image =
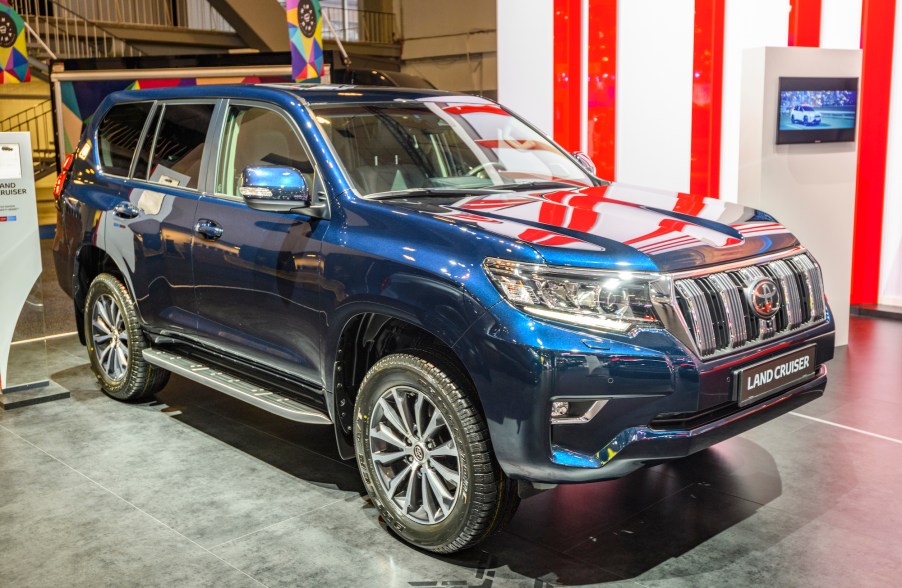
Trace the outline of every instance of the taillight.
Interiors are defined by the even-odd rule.
[[[66,181],[68,173],[72,165],[75,153],[71,153],[66,156],[63,164],[61,173],[58,176],[54,185],[53,194],[54,200],[58,200],[62,193],[62,191]]]

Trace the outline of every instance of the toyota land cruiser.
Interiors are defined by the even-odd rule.
[[[818,264],[790,232],[766,213],[715,199],[644,189],[597,179],[587,156],[569,154],[525,121],[490,100],[440,91],[285,85],[187,87],[114,93],[100,106],[57,180],[58,224],[54,248],[59,282],[74,300],[77,328],[104,393],[120,401],[142,401],[161,389],[172,372],[297,422],[333,426],[341,457],[356,460],[370,497],[392,529],[405,540],[432,551],[451,552],[476,544],[511,518],[522,495],[551,485],[618,478],[647,465],[688,455],[793,409],[823,394],[835,336]]]

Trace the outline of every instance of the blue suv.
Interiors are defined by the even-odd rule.
[[[793,235],[766,213],[718,200],[598,180],[587,156],[567,153],[527,122],[487,99],[438,91],[285,84],[178,88],[114,93],[99,107],[57,181],[58,225],[54,247],[59,283],[73,297],[78,330],[103,391],[115,399],[138,402],[156,393],[173,372],[294,421],[333,426],[342,458],[356,459],[370,498],[403,540],[445,554],[474,545],[509,521],[522,497],[555,484],[604,480],[698,451],[821,396],[834,346],[834,328],[818,264]]]

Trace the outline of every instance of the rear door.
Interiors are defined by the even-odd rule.
[[[125,200],[114,209],[112,226],[107,230],[107,251],[119,256],[119,267],[127,268],[132,277],[132,290],[144,323],[156,330],[177,333],[193,333],[197,325],[191,250],[194,216],[200,196],[202,174],[207,158],[208,135],[217,101],[213,100],[193,100],[189,101],[157,101],[142,131],[123,194]]]
[[[201,197],[196,214],[193,256],[200,336],[223,351],[307,380],[318,390],[324,384],[319,370],[324,317],[320,310],[321,242],[329,221],[302,215],[259,211],[248,208],[238,191],[240,173],[248,166],[273,165],[294,167],[303,173],[315,197],[326,198],[311,156],[294,121],[276,106],[246,101],[231,101],[223,107],[217,166],[214,173],[212,192]]]

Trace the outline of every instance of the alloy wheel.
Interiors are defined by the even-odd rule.
[[[92,309],[91,326],[91,335],[95,354],[99,365],[109,379],[113,381],[119,381],[124,377],[128,366],[129,354],[129,338],[124,316],[114,299],[109,294],[103,294],[97,298]]]
[[[369,425],[369,441],[371,457],[378,480],[386,494],[403,515],[420,524],[430,525],[438,523],[445,519],[453,509],[460,493],[460,455],[444,415],[425,394],[409,386],[395,386],[385,391],[376,403]]]

